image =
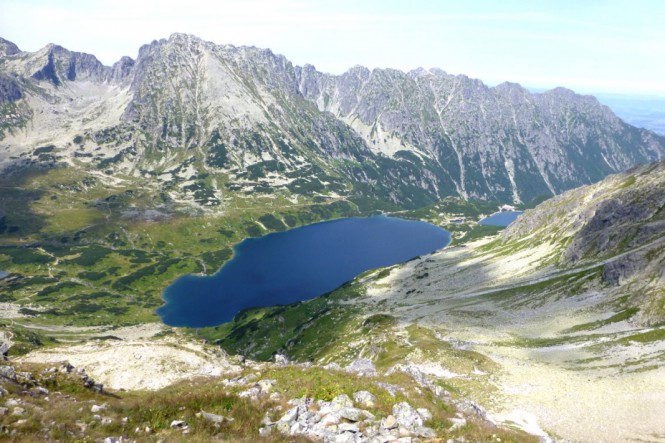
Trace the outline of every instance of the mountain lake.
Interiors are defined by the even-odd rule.
[[[500,226],[507,226],[517,219],[524,212],[518,211],[501,211],[493,214],[477,222],[481,225]]]
[[[250,307],[263,307],[292,303],[309,299],[328,293],[367,270],[394,265],[437,250],[449,244],[451,238],[448,231],[425,222],[380,216],[362,218],[347,218],[313,224],[282,232],[272,233],[259,238],[246,239],[234,247],[234,256],[212,276],[185,275],[179,278],[164,291],[163,297],[165,304],[156,310],[163,322],[170,326],[199,327],[214,326],[231,320],[239,312]]]

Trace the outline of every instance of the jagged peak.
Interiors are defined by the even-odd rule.
[[[60,53],[61,54],[84,54],[74,51],[72,51],[58,44],[52,43],[48,43],[42,48],[36,51],[35,54],[41,55],[44,54]],[[86,54],[92,57],[95,55]]]
[[[302,71],[307,72],[318,72],[316,68],[313,64],[306,63],[301,67],[300,68]]]
[[[429,70],[424,68],[425,67],[419,67],[409,71],[407,74],[412,77],[419,76],[429,76],[433,75]]]
[[[497,85],[493,88],[496,93],[506,96],[510,96],[517,100],[521,100],[525,96],[530,96],[531,92],[518,83],[505,81]]]
[[[537,95],[546,99],[554,100],[559,102],[574,101],[587,103],[588,105],[604,109],[607,112],[613,114],[613,112],[606,106],[601,104],[595,96],[586,94],[580,94],[566,87],[557,87],[535,95]]]
[[[396,75],[399,76],[403,76],[407,74],[402,70],[395,68],[388,67],[384,68],[377,68],[379,67],[372,69],[372,71],[371,71],[373,75],[380,74],[386,74],[392,76]]]
[[[529,91],[520,84],[515,82],[512,82],[506,81],[499,84],[495,87],[495,89],[500,90],[514,90],[525,91]]]
[[[370,75],[372,71],[370,71],[367,67],[360,65],[354,65],[349,69],[342,75],[352,75],[357,77],[366,78]]]
[[[169,36],[168,41],[173,41],[175,42],[180,41],[184,41],[188,42],[193,41],[202,42],[203,40],[199,37],[195,35],[187,33],[179,32],[174,32]]]
[[[10,41],[0,37],[0,57],[9,56],[20,53],[21,51],[16,44]]]
[[[408,72],[407,75],[413,78],[420,77],[431,77],[450,76],[447,72],[440,68],[435,67],[431,68],[418,67]]]
[[[556,87],[548,90],[541,93],[541,95],[551,95],[568,96],[577,95],[574,91],[568,88],[560,86]]]

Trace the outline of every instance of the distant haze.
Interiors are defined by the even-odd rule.
[[[661,135],[665,135],[665,98],[661,97],[649,97],[632,95],[604,94],[595,94],[600,102],[610,107],[615,113],[618,116],[628,123],[638,127],[642,127],[653,131]]]
[[[546,88],[563,86],[582,92],[597,91],[665,95],[665,2],[656,0],[560,0],[555,2],[510,0],[427,0],[411,2],[388,0],[351,1],[291,0],[201,1],[162,0],[158,1],[103,0],[99,1],[3,0],[0,18],[0,34],[25,50],[34,51],[50,42],[75,50],[94,54],[108,66],[125,54],[136,58],[139,45],[180,32],[191,33],[219,44],[250,45],[270,48],[298,64],[312,63],[321,71],[339,73],[356,64],[372,67],[390,67],[407,70],[419,67],[439,67],[452,74],[467,74],[491,85],[509,81]]]

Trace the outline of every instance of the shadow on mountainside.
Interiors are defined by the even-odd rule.
[[[45,221],[42,216],[34,212],[32,208],[32,203],[42,198],[45,194],[44,190],[29,187],[30,182],[35,178],[46,174],[48,170],[38,169],[22,169],[0,176],[0,244],[9,241],[14,242],[38,233],[45,225]]]

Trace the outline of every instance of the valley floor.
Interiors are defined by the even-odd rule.
[[[508,423],[513,422],[523,429],[536,433],[541,429],[554,436],[568,440],[617,442],[634,441],[665,441],[665,422],[661,416],[665,406],[665,345],[663,328],[640,328],[616,312],[618,305],[599,284],[597,263],[562,272],[547,262],[552,253],[546,246],[502,254],[488,248],[486,240],[464,247],[450,248],[393,269],[390,275],[369,285],[368,297],[405,323],[418,323],[438,330],[440,338],[458,348],[480,352],[501,366],[490,380],[500,389],[481,403],[496,420]]]

